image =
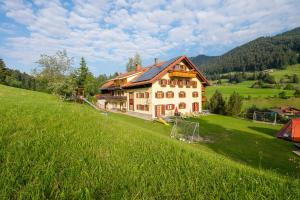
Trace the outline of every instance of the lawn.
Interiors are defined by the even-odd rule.
[[[283,75],[291,75],[296,74],[300,79],[300,64],[295,64],[297,65],[291,65],[286,68],[287,69],[281,70],[276,70],[270,74],[275,77],[276,81],[281,81],[279,80],[285,76]]]
[[[252,105],[256,105],[259,108],[271,108],[285,106],[292,106],[298,108],[300,108],[300,98],[299,98],[292,97],[288,99],[274,98],[253,98],[249,100],[244,100],[243,105],[243,109],[246,109],[252,106]]]
[[[281,89],[265,88],[253,88],[249,87],[255,82],[253,81],[244,81],[244,82],[237,84],[230,84],[218,85],[208,86],[206,89],[206,94],[209,99],[217,89],[219,91],[223,94],[224,97],[228,97],[235,91],[237,92],[244,97],[248,97],[249,96],[257,98],[263,98],[277,96],[280,92],[285,91],[287,94],[287,96],[293,96],[294,91],[290,91]]]
[[[78,104],[61,102],[54,96],[46,94],[7,87],[0,85],[0,198],[5,199],[88,199],[92,198],[105,199],[180,199],[300,199],[299,185],[299,160],[290,152],[294,148],[290,142],[275,139],[273,136],[280,127],[262,124],[221,116],[214,115],[194,119],[200,122],[201,134],[212,138],[213,143],[201,144],[188,144],[169,138],[171,127],[118,114],[103,115],[87,106]]]

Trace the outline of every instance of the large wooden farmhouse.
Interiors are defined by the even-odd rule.
[[[202,106],[206,100],[205,93],[205,88],[208,84],[208,80],[203,75],[195,66],[187,56],[180,56],[165,62],[159,62],[155,58],[155,63],[148,67],[143,68],[138,65],[136,70],[134,71],[119,75],[113,79],[109,80],[100,87],[101,95],[98,96],[97,104],[100,108],[110,110],[117,110],[125,112],[135,112],[151,116],[151,118],[155,118],[165,116],[173,116],[176,112],[184,114],[198,113],[202,111]]]

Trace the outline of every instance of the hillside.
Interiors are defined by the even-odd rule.
[[[209,99],[212,96],[216,90],[220,91],[225,98],[227,98],[235,91],[245,98],[243,106],[245,109],[253,105],[259,108],[268,108],[286,106],[291,106],[295,107],[300,108],[300,98],[295,98],[294,95],[295,90],[284,90],[284,88],[287,83],[283,83],[281,89],[275,88],[251,88],[255,81],[244,81],[240,83],[235,84],[229,83],[227,79],[222,79],[222,84],[217,86],[216,82],[218,81],[214,81],[214,85],[207,87],[207,91],[206,94]],[[278,83],[288,75],[296,74],[300,78],[300,64],[293,65],[287,66],[287,68],[283,70],[274,70],[268,74],[274,77],[275,81]],[[289,98],[287,99],[282,99],[278,97],[280,92],[282,92],[284,91]],[[300,83],[288,83],[296,88],[300,87]]]
[[[235,199],[241,197],[245,199],[300,199],[299,165],[300,160],[291,153],[294,145],[282,140],[277,140],[273,136],[280,127],[263,124],[255,124],[251,122],[222,116],[214,115],[197,119],[201,124],[201,134],[211,137],[215,143],[205,144],[188,144],[169,138],[170,127],[156,123],[118,114],[110,114],[105,116],[85,105],[59,101],[57,97],[42,93],[13,88],[0,85],[0,196],[4,199],[77,199],[101,198],[106,199],[147,199],[152,198],[175,199],[179,198],[190,199]]]
[[[265,69],[274,68],[282,68],[286,65],[300,63],[300,58],[299,54],[300,52],[300,27],[272,37],[261,37],[235,48],[228,52],[220,56],[211,57],[207,57],[202,55],[191,58],[194,63],[202,70],[207,74],[221,73],[225,73],[233,71],[260,71]]]

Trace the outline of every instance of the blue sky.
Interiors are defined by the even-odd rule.
[[[94,74],[120,72],[125,71],[125,65],[129,57],[133,56],[136,52],[140,53],[144,66],[152,64],[154,57],[164,60],[180,55],[194,56],[199,54],[214,55],[219,55],[234,47],[261,36],[269,36],[300,26],[300,0],[294,0],[175,0],[171,1],[165,0],[119,0],[115,1],[99,0],[75,0],[64,1],[54,0],[50,1],[42,0],[23,1],[19,0],[0,0],[0,55],[9,67],[29,72],[35,67],[40,54],[53,55],[56,51],[66,49],[69,55],[74,57],[74,66],[76,67],[81,56],[85,57],[90,69]]]

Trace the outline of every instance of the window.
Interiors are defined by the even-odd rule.
[[[175,87],[176,85],[176,81],[177,80],[173,79],[171,80],[170,81],[170,87]]]
[[[186,104],[182,102],[178,104],[180,105],[178,106],[180,110],[181,109],[185,109],[186,108]]]
[[[149,98],[149,92],[145,92],[145,98]]]
[[[144,98],[144,93],[136,93],[136,98]]]
[[[191,94],[193,95],[191,96],[195,98],[198,97],[198,92],[194,92]]]
[[[165,87],[167,84],[167,80],[165,79],[161,79],[160,82],[161,87]]]
[[[164,98],[164,92],[160,91],[159,91],[155,93],[155,97],[158,98]]]
[[[180,91],[179,94],[179,98],[185,98],[186,97],[186,93],[184,91]]]
[[[183,80],[178,80],[177,84],[178,82],[178,87],[181,88],[183,87]]]
[[[166,106],[166,110],[173,110],[175,106],[174,104],[167,104]]]
[[[166,98],[173,98],[174,96],[174,92],[170,91],[169,91],[167,92],[166,93]]]
[[[190,88],[191,84],[191,81],[190,80],[186,80],[186,87],[189,88]]]
[[[138,111],[139,110],[143,110],[141,111],[145,110],[148,111],[149,110],[149,106],[147,105],[137,104],[136,106]]]
[[[192,81],[192,86],[193,88],[197,88],[197,82],[196,81]]]

